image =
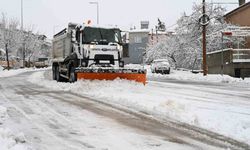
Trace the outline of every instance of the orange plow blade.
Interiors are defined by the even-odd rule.
[[[77,80],[83,79],[94,80],[113,80],[117,78],[129,80],[131,80],[142,83],[145,85],[146,83],[146,71],[137,71],[133,70],[132,73],[130,70],[129,72],[125,71],[111,71],[99,71],[99,70],[97,71],[79,71],[76,73],[77,77]]]

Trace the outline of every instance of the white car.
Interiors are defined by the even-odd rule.
[[[166,59],[158,59],[154,60],[151,64],[151,69],[152,73],[156,73],[169,74],[170,72],[170,65],[168,60]]]

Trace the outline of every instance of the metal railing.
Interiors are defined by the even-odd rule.
[[[234,63],[243,62],[250,62],[250,49],[233,49],[232,51],[233,61]]]

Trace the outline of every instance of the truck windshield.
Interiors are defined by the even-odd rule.
[[[118,43],[121,43],[121,34],[119,29],[109,29],[101,28],[85,27],[83,31],[83,44],[88,44],[93,42],[97,42],[99,44]]]

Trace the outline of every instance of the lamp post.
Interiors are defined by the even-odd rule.
[[[23,0],[21,0],[21,31],[23,31]]]
[[[99,26],[99,3],[97,2],[88,2],[91,4],[95,4],[97,7],[97,23]]]
[[[25,52],[24,45],[25,47],[24,38],[23,25],[23,0],[21,0],[21,31],[23,38],[22,44],[22,48],[23,62],[23,69],[25,66]]]

